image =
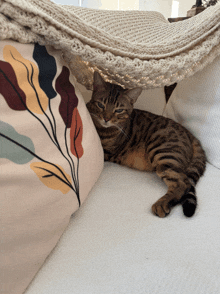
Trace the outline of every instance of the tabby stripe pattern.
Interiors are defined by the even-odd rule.
[[[196,184],[205,171],[206,161],[206,157],[199,141],[184,127],[170,119],[145,111],[132,108],[133,104],[137,98],[141,91],[137,88],[129,90],[125,90],[119,86],[104,82],[99,74],[95,72],[94,77],[94,92],[91,100],[87,105],[99,134],[105,154],[105,160],[117,163],[140,170],[149,171],[153,171],[164,181],[168,188],[167,193],[162,197],[151,207],[154,214],[160,217],[164,217],[170,213],[171,208],[177,204],[182,204],[184,215],[191,216],[194,214],[197,204],[195,189]]]

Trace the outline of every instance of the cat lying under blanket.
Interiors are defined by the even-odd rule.
[[[139,170],[150,171],[155,171],[158,176],[165,182],[168,188],[167,193],[162,197],[151,207],[154,214],[160,217],[166,217],[170,212],[172,207],[178,204],[182,204],[184,215],[190,217],[194,214],[197,205],[197,201],[195,191],[195,186],[199,179],[204,174],[206,163],[206,157],[199,141],[184,127],[170,119],[147,112],[142,110],[134,109],[133,105],[141,93],[143,89],[137,88],[126,90],[117,85],[105,82],[98,72],[94,72],[94,87],[92,97],[87,106],[101,140],[104,151],[105,160],[128,166]]]

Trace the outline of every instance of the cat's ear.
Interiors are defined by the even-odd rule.
[[[129,98],[132,104],[134,104],[136,102],[142,91],[142,88],[138,87],[136,88],[130,89],[126,91],[125,92],[125,93]]]
[[[99,73],[96,70],[94,73],[93,89],[95,91],[97,91],[101,89],[105,89],[106,87],[106,83]]]

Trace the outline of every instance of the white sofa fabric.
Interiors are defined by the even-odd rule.
[[[183,214],[181,206],[175,207],[169,216],[163,219],[158,218],[151,213],[151,206],[166,190],[166,186],[155,174],[137,171],[111,163],[105,163],[104,171],[81,209],[74,214],[66,231],[55,249],[28,289],[25,294],[116,294],[167,294],[219,294],[220,284],[220,190],[220,170],[209,164],[204,175],[197,184],[198,206],[195,215],[191,218],[186,218]]]
[[[177,86],[173,92],[167,104],[163,115],[175,120],[183,125],[195,135],[202,143],[204,149],[205,149],[208,161],[216,167],[220,169],[220,127],[219,129],[220,121],[220,57],[218,56],[215,60],[204,69],[191,77],[184,80],[177,84]]]

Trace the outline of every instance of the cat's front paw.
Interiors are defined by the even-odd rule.
[[[152,208],[152,212],[157,216],[161,217],[162,218],[167,216],[170,212],[171,208],[168,201],[165,199],[162,198],[160,199],[154,204],[153,204]]]

